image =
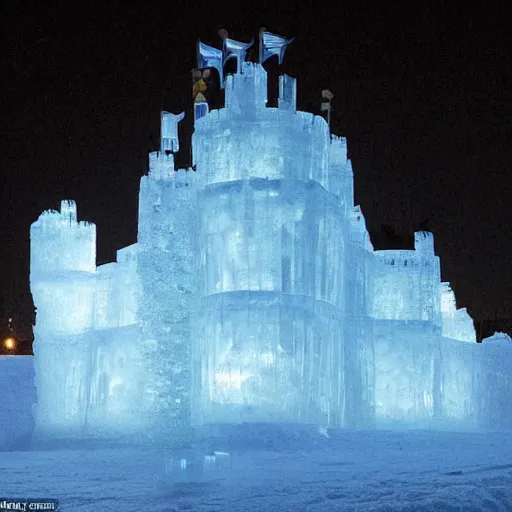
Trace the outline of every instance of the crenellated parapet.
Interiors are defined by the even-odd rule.
[[[136,324],[140,292],[140,283],[138,273],[138,256],[139,248],[138,244],[133,244],[116,251],[116,261],[104,264],[97,268],[94,298],[93,328],[98,330],[122,327]]]
[[[61,202],[61,211],[48,210],[42,213],[38,219],[32,224],[30,233],[31,241],[31,276],[41,273],[56,273],[70,271],[76,271],[94,273],[96,268],[96,226],[91,223],[77,220],[77,210],[75,201],[65,200]]]
[[[430,232],[424,231],[414,232],[414,246],[416,253],[429,257],[434,256],[434,235]]]
[[[376,319],[381,320],[421,321],[428,322],[437,329],[441,330],[441,309],[440,266],[439,259],[434,252],[434,241],[432,233],[426,232],[416,232],[415,237],[415,250],[383,250],[374,252],[375,258],[372,296],[371,316]]]
[[[280,76],[277,108],[268,108],[266,59],[282,59],[290,40],[261,29],[258,63],[244,62],[251,43],[235,41],[222,29],[222,50],[199,42],[194,91],[193,163],[190,169],[175,169],[175,154],[180,151],[179,124],[186,114],[161,111],[160,148],[149,155],[149,172],[140,180],[137,242],[116,252],[116,261],[96,267],[96,226],[78,220],[74,201],[62,201],[60,211],[45,211],[31,227],[31,288],[37,310],[34,345],[39,427],[49,438],[59,434],[134,439],[133,434],[189,447],[193,426],[229,422],[300,422],[337,427],[412,425],[431,428],[437,426],[486,425],[487,409],[497,411],[510,395],[510,383],[503,387],[504,366],[496,373],[496,360],[483,361],[477,352],[500,355],[501,342],[472,346],[457,341],[475,341],[475,329],[465,308],[458,308],[450,284],[440,282],[440,266],[431,232],[414,233],[414,249],[374,251],[362,207],[354,204],[354,176],[345,138],[330,134],[332,92],[322,90],[321,116],[297,110],[297,81],[288,75]],[[218,98],[211,89],[218,86],[225,91],[225,107],[215,110]],[[496,401],[487,390],[501,391]]]
[[[266,107],[267,101],[267,73],[261,65],[248,62],[243,62],[242,73],[230,75],[226,79],[225,94],[225,107],[230,113],[233,116],[255,117],[262,113]]]
[[[149,153],[149,177],[154,180],[168,180],[174,178],[175,174],[175,170],[174,155],[171,153],[167,153],[159,151]]]
[[[329,151],[329,164],[331,168],[335,168],[340,169],[344,168],[347,163],[347,141],[345,137],[343,137],[332,135],[331,140]]]
[[[196,123],[193,138],[193,155],[198,178],[202,186],[218,183],[258,178],[271,179],[291,179],[305,181],[316,181],[327,189],[328,185],[328,150],[330,142],[327,124],[322,117],[307,113],[271,108],[264,109],[253,121],[232,115],[229,107],[211,112]]]
[[[442,328],[442,335],[459,341],[472,342],[476,342],[476,333],[472,318],[465,308],[457,308],[455,294],[449,283],[443,282],[441,285],[441,306]]]
[[[373,252],[374,248],[371,242],[369,234],[366,227],[366,221],[360,205],[358,205],[351,208],[349,217],[350,235],[351,241],[358,246],[366,251]]]
[[[44,331],[56,334],[64,334],[84,332],[92,327],[93,306],[96,270],[96,228],[94,224],[77,220],[76,203],[65,199],[61,204],[61,211],[45,211],[31,227],[30,238],[31,236],[30,286],[37,312],[36,332]],[[55,315],[54,311],[59,311],[59,315]]]
[[[279,77],[279,89],[278,108],[284,110],[288,110],[292,112],[296,112],[297,92],[296,83],[296,79],[289,76],[285,74]]]
[[[345,209],[348,216],[354,206],[353,172],[351,162],[347,157],[347,142],[345,137],[339,137],[331,134],[329,152],[328,190],[339,197]]]

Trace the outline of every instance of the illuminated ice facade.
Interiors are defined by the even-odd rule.
[[[490,391],[495,359],[510,360],[510,353],[475,344],[475,332],[466,310],[457,310],[452,289],[440,280],[440,267],[430,232],[416,233],[414,250],[373,251],[360,206],[354,206],[352,168],[345,139],[331,135],[324,118],[296,110],[296,80],[281,76],[278,108],[267,108],[267,74],[260,64],[243,63],[239,72],[226,78],[224,107],[197,118],[193,138],[193,169],[175,171],[173,154],[168,150],[149,154],[149,173],[140,180],[138,243],[117,252],[117,262],[96,266],[95,225],[77,221],[76,204],[64,200],[60,212],[46,211],[31,227],[31,287],[37,310],[34,347],[38,396],[37,431],[41,436],[76,435],[167,437],[176,435],[188,427],[221,422],[299,422],[352,427],[392,425],[481,429],[504,426],[489,423],[488,410],[499,409],[510,390],[509,373]]]

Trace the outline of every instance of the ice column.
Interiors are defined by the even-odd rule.
[[[201,292],[202,300],[197,323],[202,325],[202,334],[193,338],[193,421],[198,424],[239,421],[297,421],[338,425],[342,423],[344,414],[342,317],[344,305],[343,284],[343,229],[342,208],[338,197],[327,191],[329,133],[325,121],[310,114],[294,111],[294,81],[283,78],[279,110],[266,108],[266,74],[262,66],[246,63],[242,74],[228,77],[226,85],[226,108],[212,112],[197,122],[193,142],[195,160],[201,185],[198,196]]]
[[[96,263],[96,231],[94,223],[77,222],[76,204],[72,201],[62,201],[60,212],[46,210],[31,227],[30,286],[37,312],[36,323],[34,330],[35,381],[38,392],[37,429],[41,435],[53,435],[67,428],[68,435],[83,427],[86,408],[86,390],[89,385],[87,367],[89,360],[89,347],[87,342],[78,343],[77,337],[90,331],[92,326]]]
[[[150,173],[141,179],[139,206],[139,275],[142,289],[139,307],[139,319],[142,331],[141,350],[145,352],[146,365],[150,383],[145,391],[146,397],[144,406],[149,419],[150,433],[154,437],[175,440],[178,433],[184,433],[190,423],[190,342],[191,316],[194,310],[195,288],[199,256],[194,244],[197,228],[195,222],[196,208],[194,184],[195,175],[193,171],[180,170],[175,173],[168,155],[153,152],[150,156]]]

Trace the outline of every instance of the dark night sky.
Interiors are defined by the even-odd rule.
[[[136,241],[138,179],[146,170],[147,152],[158,149],[160,109],[178,112],[191,107],[190,69],[195,65],[196,39],[220,47],[217,30],[224,26],[232,38],[247,41],[256,36],[260,26],[288,37],[296,36],[281,69],[298,78],[298,107],[318,113],[322,89],[329,88],[334,94],[333,132],[347,137],[355,175],[356,201],[361,204],[376,248],[391,247],[393,231],[412,245],[412,231],[424,226],[434,232],[444,280],[451,280],[460,306],[466,306],[476,320],[503,318],[492,327],[508,329],[512,312],[512,280],[508,254],[512,254],[510,152],[512,137],[512,44],[508,22],[511,18],[504,1],[486,2],[487,7],[472,7],[469,1],[461,11],[449,2],[392,2],[337,2],[329,5],[309,0],[269,7],[263,3],[187,2],[172,1],[142,8],[114,2],[91,8],[92,2],[35,2],[7,1],[0,19],[3,35],[1,83],[0,176],[2,263],[0,270],[0,318],[10,311],[19,329],[30,325],[31,306],[28,285],[29,226],[44,209],[57,208],[61,198],[77,199],[80,218],[97,223],[99,263],[112,260],[116,249]]]

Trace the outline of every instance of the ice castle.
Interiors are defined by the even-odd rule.
[[[259,63],[245,62],[248,45],[225,37],[222,50],[198,44],[198,69],[215,69],[225,94],[223,108],[211,111],[202,93],[194,102],[193,168],[175,170],[174,155],[179,149],[178,124],[184,116],[162,112],[161,150],[149,154],[149,173],[140,179],[138,242],[117,252],[117,262],[96,266],[96,226],[77,219],[76,203],[62,200],[60,211],[45,211],[31,227],[31,289],[37,310],[34,347],[37,396],[36,432],[39,436],[164,437],[201,425],[243,422],[293,422],[356,428],[396,426],[485,430],[512,426],[509,346],[477,344],[472,321],[465,309],[458,309],[449,283],[442,283],[432,233],[416,232],[414,250],[373,250],[361,208],[354,204],[352,167],[345,139],[332,134],[324,117],[296,110],[296,80],[286,75],[279,77],[278,108],[267,107],[267,73],[262,64],[273,55],[280,61],[290,40],[262,31]],[[224,77],[224,63],[231,58],[237,71]]]

